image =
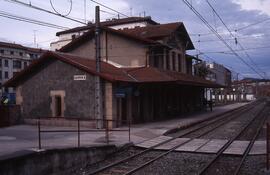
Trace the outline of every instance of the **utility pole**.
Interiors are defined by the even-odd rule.
[[[102,113],[102,98],[101,85],[101,81],[99,75],[98,75],[96,76],[95,77],[95,117],[97,120],[97,128],[102,128],[103,126],[103,125],[102,118],[103,120]],[[95,42],[96,48],[95,46],[96,52],[96,72],[99,73],[100,73],[101,68],[100,67],[101,56],[100,45],[100,13],[99,6],[96,6],[95,13]]]
[[[34,47],[38,48],[37,47],[36,36],[36,31],[38,30],[33,30],[34,40]]]

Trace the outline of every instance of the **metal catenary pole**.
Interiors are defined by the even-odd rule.
[[[267,123],[266,126],[267,124],[266,133],[266,168],[268,172],[269,170],[269,137],[270,133],[269,132],[270,128],[268,127],[270,127],[268,121]]]
[[[101,81],[99,76],[97,75],[95,78],[95,98],[96,102],[95,109],[95,117],[97,120],[97,128],[102,128],[103,123],[102,120],[102,102],[101,85]],[[99,73],[100,73],[101,68],[100,64],[101,58],[101,54],[100,47],[101,49],[100,42],[100,11],[99,6],[96,6],[95,13],[95,36],[96,54],[96,72]]]

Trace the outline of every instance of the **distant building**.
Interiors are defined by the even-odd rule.
[[[231,71],[227,68],[220,64],[214,62],[212,63],[207,63],[206,65],[209,71],[209,73],[207,77],[210,80],[215,82],[216,83],[226,87],[230,87],[231,85],[231,77],[232,79]]]
[[[269,91],[270,87],[270,80],[268,79],[261,79],[249,78],[245,78],[243,79],[238,81],[234,81],[232,84],[232,87],[237,95],[237,100],[240,101],[250,101],[255,99],[259,97],[263,97],[268,96],[270,95]]]
[[[231,89],[231,83],[232,75],[230,70],[222,65],[214,62],[212,63],[201,62],[199,63],[194,65],[195,69],[195,75],[203,77],[207,80],[214,82],[220,85],[222,87],[213,89],[212,88],[208,88],[205,95],[208,101],[209,100],[214,100],[216,104],[217,103],[226,103],[229,99],[230,101],[230,96],[226,94],[230,93]]]
[[[4,42],[0,42],[0,92],[0,96],[4,91],[3,87],[2,89],[2,84],[3,84],[8,80],[10,79],[19,72],[25,68],[34,60],[38,59],[39,57],[44,51],[39,49],[26,47],[18,44]],[[10,88],[5,90],[6,93],[13,93],[13,90],[14,89]]]

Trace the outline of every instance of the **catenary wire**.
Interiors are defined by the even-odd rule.
[[[7,13],[3,11],[0,11],[0,16],[3,17],[19,21],[24,22],[30,23],[42,26],[53,28],[64,30],[69,29],[68,27],[65,27],[49,23],[37,20],[31,19],[32,18],[27,18],[20,16],[15,15],[13,14]]]
[[[183,0],[183,1],[192,11],[210,30],[212,32],[222,41],[224,45],[230,49],[238,59],[239,59],[247,66],[251,69],[258,75],[263,78],[263,76],[255,69],[246,62],[239,54],[235,52],[233,48],[225,41],[224,40],[219,34],[220,33],[217,33],[204,17],[192,6],[192,4],[186,0]]]
[[[238,42],[236,37],[229,28],[221,17],[212,5],[208,0],[206,0],[206,1],[209,6],[217,16],[222,23],[225,27],[229,33],[231,37],[235,39],[236,44],[237,44],[237,42],[240,47],[244,52],[244,53],[253,65],[262,72],[263,72],[253,60],[250,56],[245,50],[245,49],[242,44],[239,41]]]
[[[53,4],[52,0],[50,0],[50,4],[55,13],[59,14],[59,15],[67,17],[65,16],[67,16],[71,13],[73,4],[72,0],[68,0],[70,1],[70,6],[69,10],[66,14],[62,14],[56,10],[56,9]]]
[[[30,3],[28,3],[30,4],[26,3],[16,0],[5,0],[5,1],[18,4],[23,6],[31,8],[37,10],[41,11],[54,15],[70,20],[74,22],[75,22],[86,25],[86,23],[79,20],[74,19],[70,17],[64,16],[60,14],[58,14],[54,12],[47,10],[37,6],[35,6]]]
[[[94,0],[90,0],[90,1],[95,3],[103,7],[115,12],[123,16],[128,17],[129,17],[129,16],[114,9],[108,6]]]

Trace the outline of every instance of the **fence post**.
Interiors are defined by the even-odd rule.
[[[128,122],[129,132],[128,130],[129,138],[129,143],[131,139],[130,131],[131,123],[130,119]]]
[[[266,167],[268,172],[269,168],[269,134],[270,136],[269,132],[270,128],[269,129],[269,124],[267,121],[266,135]]]
[[[77,126],[78,139],[78,147],[80,147],[80,119],[77,120],[78,124],[77,122],[78,126],[77,124],[78,128]]]
[[[106,123],[105,121],[106,125],[105,124],[106,129],[106,134],[105,132],[106,136],[106,141],[108,145],[109,143],[109,131],[108,124],[108,120],[105,119]]]
[[[38,119],[38,147],[40,151],[41,149],[41,139],[40,130],[41,132],[40,125],[40,119]]]

